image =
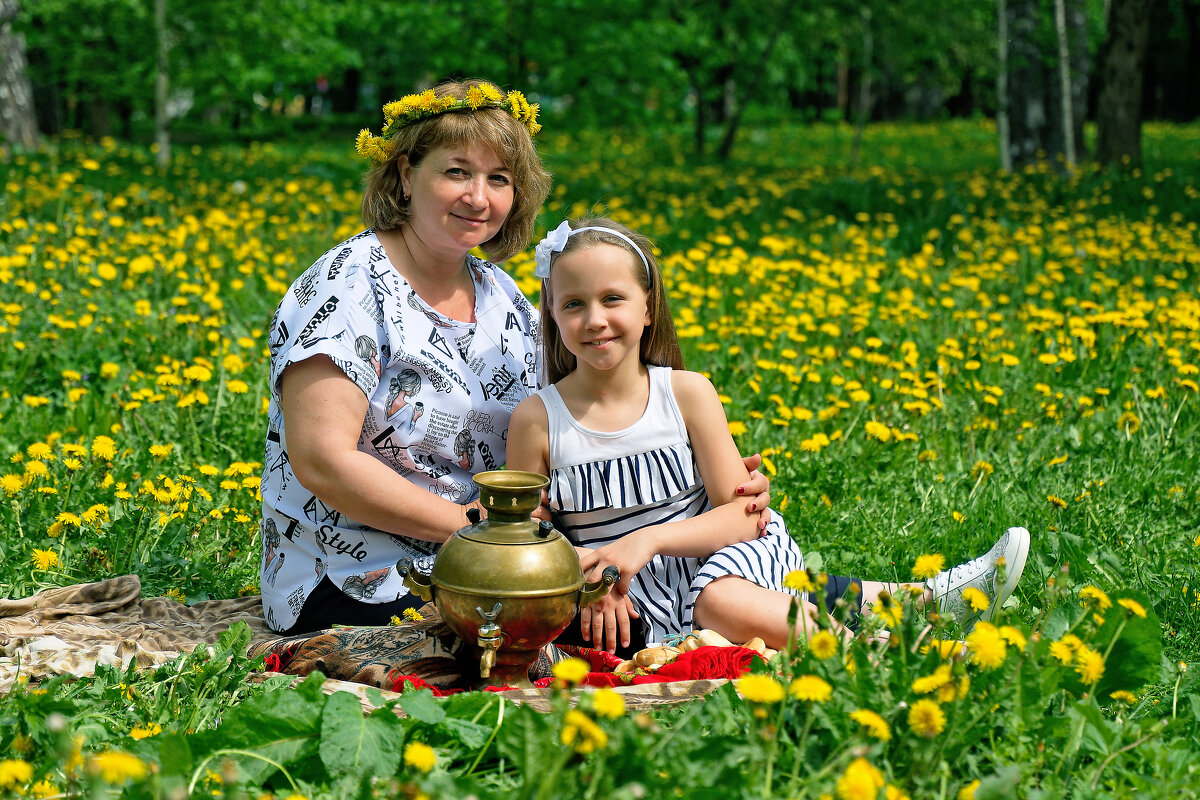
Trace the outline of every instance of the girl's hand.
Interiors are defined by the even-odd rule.
[[[597,549],[592,550],[582,557],[580,566],[589,582],[600,579],[605,568],[610,565],[616,565],[620,571],[619,582],[612,591],[627,595],[632,577],[648,564],[657,552],[653,545],[652,526],[623,536],[616,541]]]
[[[594,604],[580,610],[581,632],[584,641],[591,641],[596,647],[615,653],[619,634],[621,647],[628,647],[630,642],[630,618],[640,618],[629,597],[614,588],[610,593]]]
[[[748,457],[743,457],[743,462],[750,475],[750,480],[736,488],[736,493],[741,496],[749,496],[753,498],[746,506],[747,512],[759,512],[758,527],[761,535],[765,535],[766,528],[771,519],[771,514],[768,508],[770,500],[770,481],[757,470],[762,461],[761,455],[757,453]]]

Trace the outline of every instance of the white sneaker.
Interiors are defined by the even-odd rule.
[[[1020,578],[1026,563],[1030,542],[1029,532],[1023,527],[1014,527],[1007,530],[986,554],[942,572],[925,582],[933,592],[934,600],[940,613],[952,616],[969,629],[978,620],[990,620],[1012,592]],[[976,612],[963,600],[963,591],[969,587],[975,587],[988,597],[989,607],[981,612]],[[1004,576],[1002,584],[996,581],[999,575],[998,564],[1003,558]]]

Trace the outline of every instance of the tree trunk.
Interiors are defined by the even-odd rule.
[[[1037,0],[1007,0],[1008,53],[1009,147],[1013,166],[1018,168],[1036,162],[1040,154],[1044,154],[1047,146],[1046,137],[1048,122],[1046,99],[1046,83],[1041,55],[1037,40]]]
[[[38,135],[32,89],[27,75],[24,38],[12,31],[11,22],[20,11],[18,0],[0,0],[0,140],[28,148],[37,147]]]
[[[1058,49],[1058,68],[1060,86],[1061,118],[1061,125],[1063,136],[1063,153],[1067,168],[1073,170],[1077,163],[1074,130],[1074,123],[1072,67],[1068,38],[1065,0],[1055,0],[1055,26]]]
[[[864,131],[865,124],[870,113],[874,51],[874,39],[872,27],[872,16],[869,8],[863,8],[861,13],[863,26],[863,70],[860,80],[857,118],[855,133],[851,150],[850,161],[851,166],[857,165],[862,136]]]
[[[1007,5],[1006,0],[997,0],[997,44],[998,62],[997,85],[997,136],[1001,167],[1006,172],[1011,172],[1013,166],[1010,145],[1008,67],[1008,44]]]
[[[1101,88],[1097,104],[1098,135],[1097,159],[1104,163],[1118,162],[1127,158],[1137,164],[1141,159],[1140,131],[1143,74],[1149,30],[1150,0],[1112,0],[1108,15],[1106,41],[1102,52],[1100,72]]]
[[[756,95],[760,81],[765,69],[754,70],[750,85],[746,87],[743,96],[739,99],[735,97],[733,101],[734,109],[728,121],[726,131],[718,151],[718,156],[721,161],[727,160],[731,154],[741,119],[747,105]],[[759,63],[764,64],[768,62],[782,32],[782,27],[776,27],[765,47],[759,59]]]
[[[160,169],[165,169],[170,163],[170,141],[168,107],[169,86],[168,77],[168,35],[166,22],[167,0],[154,0],[154,22],[156,38],[155,120],[156,164]]]

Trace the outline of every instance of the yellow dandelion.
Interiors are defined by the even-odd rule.
[[[27,446],[26,451],[27,455],[32,459],[45,460],[53,459],[53,449],[49,444],[42,442],[38,442]]]
[[[994,466],[989,462],[985,460],[978,460],[972,467],[970,473],[972,479],[979,480],[988,476],[994,472]]]
[[[573,748],[577,752],[585,755],[602,749],[607,746],[608,740],[607,734],[591,719],[587,715],[576,709],[572,709],[564,716],[564,723],[560,738],[563,744]]]
[[[798,592],[811,592],[816,589],[815,585],[811,577],[806,570],[801,569],[791,571],[785,576],[783,581],[785,588]]]
[[[1126,690],[1115,690],[1109,694],[1112,699],[1127,705],[1133,705],[1139,700],[1134,694]]]
[[[1004,625],[999,628],[1000,636],[1010,645],[1020,650],[1024,650],[1027,644],[1027,640],[1024,634],[1018,629],[1010,625]]]
[[[980,785],[980,780],[974,780],[959,789],[957,796],[957,800],[974,800],[976,791]]]
[[[1085,646],[1081,648],[1076,652],[1074,660],[1074,668],[1084,685],[1090,685],[1096,683],[1103,675],[1105,667],[1103,658],[1099,652]]]
[[[932,675],[920,677],[915,680],[912,685],[913,691],[918,694],[928,694],[941,688],[953,680],[950,664],[941,664]]]
[[[803,675],[793,680],[788,689],[788,694],[797,700],[820,703],[826,702],[832,696],[832,686],[820,677],[813,675]]]
[[[110,461],[116,456],[116,448],[115,441],[111,438],[104,435],[95,437],[91,446],[91,453],[93,457],[106,461]]]
[[[990,605],[990,601],[987,595],[979,589],[973,586],[969,586],[962,591],[962,599],[974,612],[981,612],[987,610]]]
[[[563,686],[574,686],[580,684],[586,677],[590,669],[587,662],[578,658],[568,658],[554,665],[552,669],[553,675]]]
[[[1140,618],[1145,619],[1147,615],[1146,610],[1143,605],[1136,601],[1128,598],[1119,598],[1116,603],[1132,614]]]
[[[18,787],[22,787],[31,780],[33,773],[32,765],[21,759],[6,759],[0,762],[0,788],[8,790],[18,790]]]
[[[141,759],[131,754],[119,751],[107,751],[90,757],[87,762],[89,772],[100,777],[105,783],[116,784],[123,783],[127,780],[139,780],[147,776],[147,766]]]
[[[166,444],[158,444],[152,445],[149,449],[149,453],[154,457],[159,459],[166,458],[172,452],[174,445],[170,443]]]
[[[1006,657],[1006,643],[995,626],[986,622],[979,622],[967,637],[966,642],[971,662],[986,670],[995,669],[1003,663]]]
[[[836,785],[837,796],[843,800],[875,800],[885,784],[885,780],[881,772],[860,756],[850,763],[843,774],[839,778]]]
[[[928,554],[917,557],[912,572],[914,579],[924,579],[933,578],[945,568],[945,558],[939,554]]]
[[[82,520],[80,516],[70,512],[60,512],[56,517],[56,521],[65,525],[71,525],[77,528],[82,526]]]
[[[1091,585],[1087,585],[1082,588],[1079,593],[1081,605],[1094,611],[1102,613],[1112,607],[1112,603],[1108,595],[1098,588]]]
[[[777,703],[784,699],[785,691],[783,684],[770,675],[760,674],[751,674],[735,681],[735,687],[740,695],[746,700],[753,703],[770,704]]]
[[[840,643],[838,639],[834,634],[827,630],[821,630],[814,634],[809,641],[809,648],[813,655],[820,660],[824,660],[832,657],[838,653],[840,649]]]
[[[57,795],[61,795],[62,793],[59,787],[51,781],[43,779],[33,784],[29,791],[35,798],[48,798]]]
[[[608,688],[603,688],[596,691],[592,697],[592,708],[597,715],[605,718],[614,719],[621,717],[626,711],[626,705],[622,696],[617,692]]]
[[[25,482],[22,476],[11,474],[0,477],[0,487],[8,497],[16,496],[25,486]]]
[[[1141,423],[1139,417],[1131,411],[1127,411],[1122,414],[1118,420],[1117,427],[1128,435],[1138,431]]]
[[[1052,642],[1049,647],[1051,655],[1062,664],[1069,664],[1074,658],[1076,651],[1083,647],[1083,643],[1078,637],[1073,634],[1064,635],[1060,640]]]
[[[410,742],[405,747],[403,753],[403,760],[405,765],[421,772],[429,772],[435,767],[437,759],[435,751],[429,746],[421,742]]]
[[[1062,498],[1052,494],[1046,496],[1047,501],[1054,507],[1059,510],[1067,508],[1067,502]]]
[[[47,570],[59,564],[59,556],[55,551],[51,550],[34,549],[31,558],[33,564],[36,569],[43,571]]]
[[[150,723],[144,727],[138,725],[131,729],[130,734],[131,737],[138,740],[158,735],[162,730],[161,726],[156,723]]]
[[[850,713],[850,718],[864,727],[869,735],[882,741],[889,741],[891,737],[890,729],[886,721],[876,712],[866,709],[859,709]]]
[[[411,608],[405,608],[402,613],[405,619],[411,622],[419,622],[424,620],[424,616],[415,609]]]
[[[944,730],[947,718],[938,703],[928,699],[922,699],[915,702],[909,709],[907,719],[910,729],[919,735],[928,738],[933,738]]]

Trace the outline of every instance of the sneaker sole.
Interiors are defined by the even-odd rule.
[[[1016,551],[1011,559],[1006,559],[1005,572],[1005,581],[997,590],[994,600],[985,611],[980,614],[979,619],[983,621],[990,621],[1008,598],[1019,581],[1024,569],[1030,547],[1030,536],[1026,528],[1020,527],[1009,528],[1008,533],[1016,539]]]

